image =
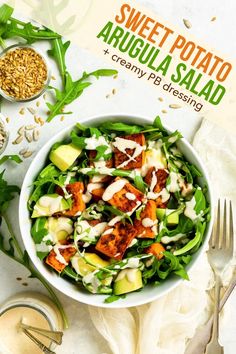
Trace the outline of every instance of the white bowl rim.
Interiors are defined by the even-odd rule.
[[[35,250],[27,244],[27,237],[23,236],[25,235],[24,209],[28,211],[24,193],[26,192],[29,187],[28,182],[28,176],[32,174],[32,169],[35,163],[41,155],[46,156],[54,142],[58,141],[60,137],[64,136],[74,128],[76,124],[76,121],[60,131],[47,141],[47,142],[37,153],[30,165],[24,177],[21,189],[19,204],[19,221],[22,240],[32,262],[36,268],[46,280],[58,290],[69,297],[79,302],[89,305],[104,308],[127,308],[146,304],[158,299],[167,294],[177,286],[183,279],[179,277],[175,279],[173,284],[159,293],[160,286],[156,287],[157,290],[155,294],[150,297],[143,295],[143,299],[134,301],[131,303],[126,304],[126,298],[110,303],[101,302],[96,303],[94,296],[105,299],[108,295],[100,295],[88,294],[85,300],[79,298],[80,291],[77,292],[78,296],[70,293],[70,289],[66,287],[62,289],[57,282],[58,274],[56,278],[50,275],[50,279],[49,281],[47,269],[44,264],[37,256]],[[208,246],[208,242],[210,237],[213,224],[213,195],[210,181],[208,173],[201,159],[190,143],[183,137],[181,140],[196,161],[199,166],[208,189],[208,199],[210,207],[210,211],[211,217],[209,222],[208,222],[203,243],[198,251],[193,255],[196,255],[196,260],[192,259],[189,265],[187,266],[188,272],[196,265],[197,261],[206,250]],[[145,123],[150,123],[155,120],[149,116],[143,116],[131,114],[126,114],[122,112],[121,114],[115,113],[96,115],[85,117],[78,119],[78,123],[85,124],[91,122],[96,125],[93,121],[102,121],[113,118],[115,122],[119,119],[128,123],[136,120],[141,121],[145,121]],[[170,128],[165,123],[163,126],[170,134],[174,130]],[[127,294],[129,299],[130,296],[139,293],[132,292],[134,293]],[[32,242],[31,234],[29,236]],[[143,124],[138,122],[137,122],[137,124]],[[66,284],[68,282],[64,279]]]

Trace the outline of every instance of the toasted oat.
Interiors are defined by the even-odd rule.
[[[42,126],[43,124],[44,126],[45,121],[40,117],[38,117],[39,124]]]
[[[64,121],[65,117],[63,116],[61,116],[60,121]]]
[[[19,114],[24,115],[25,113],[25,108],[21,108],[19,111]]]
[[[25,131],[25,126],[24,125],[20,127],[17,132],[18,132],[19,135],[23,135]]]
[[[161,102],[163,102],[164,101],[162,97],[160,97],[157,99]]]
[[[106,96],[107,100],[110,96],[110,94],[107,94]]]
[[[39,124],[39,120],[37,119],[39,119],[35,114],[34,119],[35,123]]]
[[[171,104],[170,103],[169,108],[176,109],[178,109],[182,107],[181,105],[177,104]]]
[[[115,95],[116,93],[116,89],[114,87],[112,90],[112,94]]]
[[[36,112],[35,109],[34,109],[31,107],[27,107],[27,110],[33,115],[35,115]]]
[[[56,80],[56,77],[52,75],[51,78],[52,80]]]
[[[40,101],[37,101],[36,104],[37,107],[41,106],[40,105]]]
[[[10,118],[8,117],[6,117],[6,122],[9,123],[10,122]]]
[[[45,101],[47,97],[46,94],[43,94],[43,98]]]
[[[28,150],[28,148],[24,148],[19,151],[19,155],[21,155],[21,156],[25,154]]]
[[[118,78],[118,74],[117,74],[113,76],[113,79],[117,79]]]
[[[17,145],[15,144],[20,144],[23,140],[24,136],[23,138],[23,135],[21,135],[17,137],[12,143],[12,144]]]
[[[189,20],[185,19],[183,19],[183,22],[186,28],[190,29],[192,26],[192,25]]]
[[[32,156],[33,152],[33,151],[28,150],[23,154],[22,155],[24,158],[28,158]]]
[[[31,143],[33,141],[33,137],[32,134],[26,131],[25,133],[25,137],[28,142]]]
[[[216,16],[214,16],[211,18],[211,22],[214,22],[216,20]]]
[[[168,112],[165,110],[160,111],[164,114],[166,114]]]
[[[34,125],[29,125],[25,126],[25,129],[28,130],[32,130],[36,128],[36,126]]]
[[[40,131],[37,129],[36,128],[33,132],[33,139],[34,141],[38,141],[40,135]]]

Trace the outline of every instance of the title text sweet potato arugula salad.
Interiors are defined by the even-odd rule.
[[[188,278],[185,267],[191,260],[191,255],[197,251],[202,242],[206,225],[209,219],[209,206],[205,197],[206,191],[198,185],[198,177],[202,175],[198,169],[187,161],[175,144],[182,135],[177,131],[169,135],[163,127],[158,116],[151,125],[132,125],[120,122],[104,122],[98,127],[85,127],[78,123],[68,138],[52,146],[47,164],[39,174],[34,183],[34,189],[29,199],[28,204],[33,222],[31,233],[35,243],[38,257],[62,276],[74,282],[79,283],[93,294],[110,294],[106,301],[111,302],[127,293],[140,289],[147,284],[158,284],[166,279],[172,273],[184,278]]]

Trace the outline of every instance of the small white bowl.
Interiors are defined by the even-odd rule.
[[[31,221],[27,205],[27,201],[32,191],[32,186],[33,182],[45,164],[49,152],[52,146],[55,142],[60,141],[67,137],[74,126],[73,124],[60,132],[47,142],[34,158],[25,176],[21,190],[19,209],[19,216],[21,233],[25,247],[33,263],[38,270],[47,280],[51,284],[63,293],[80,302],[91,305],[108,308],[124,308],[141,305],[152,301],[166,294],[175,287],[183,280],[179,277],[173,275],[158,286],[147,286],[139,292],[134,292],[127,295],[126,298],[110,303],[105,303],[104,300],[108,295],[98,295],[92,294],[61,277],[47,267],[36,255],[35,245],[30,233],[31,225]],[[206,185],[208,189],[208,200],[211,206],[213,205],[212,197],[211,186],[207,172],[199,157],[187,140],[183,138],[177,144],[180,149],[188,161],[194,164],[199,168],[203,175],[199,180],[200,185]],[[99,126],[99,123],[106,121],[119,121],[134,124],[149,124],[154,120],[149,118],[126,115],[109,115],[98,117],[90,117],[79,122],[89,126]],[[207,226],[203,243],[199,250],[194,254],[190,263],[187,267],[187,271],[196,264],[199,257],[206,249],[211,232],[213,220],[211,219]],[[166,126],[167,132],[172,132]]]

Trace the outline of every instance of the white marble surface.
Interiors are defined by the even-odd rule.
[[[153,117],[161,113],[161,109],[166,109],[169,113],[162,116],[163,122],[168,124],[172,129],[178,128],[183,134],[190,141],[201,121],[201,116],[188,108],[184,108],[177,110],[168,109],[169,102],[167,98],[163,103],[158,101],[158,90],[146,85],[124,72],[120,71],[119,78],[115,80],[111,78],[105,78],[95,82],[79,99],[71,105],[72,115],[65,116],[65,120],[61,122],[57,117],[49,124],[42,126],[40,139],[37,143],[33,143],[29,146],[36,152],[53,135],[69,124],[76,122],[81,118],[96,114],[100,115],[110,113],[122,113],[142,115]],[[228,33],[235,33],[235,16],[236,4],[234,0],[228,0],[224,3],[219,0],[200,0],[196,1],[184,0],[137,0],[171,22],[181,27],[183,18],[189,19],[193,25],[191,29],[195,36],[234,58],[236,54],[236,43]],[[109,349],[88,320],[88,311],[86,305],[80,304],[57,292],[64,306],[70,320],[70,330],[65,333],[63,344],[57,351],[58,354],[67,352],[69,354],[100,354],[105,351],[110,354]],[[0,274],[1,280],[0,303],[4,301],[7,297],[17,292],[28,290],[45,291],[37,280],[27,279],[27,272],[21,267],[8,259],[5,255],[1,254],[0,259]],[[40,99],[41,103],[40,108],[35,108],[35,103],[16,105],[4,102],[2,108],[2,113],[11,118],[8,127],[10,134],[10,142],[15,139],[18,128],[25,124],[33,123],[33,117],[27,110],[24,116],[19,114],[19,107],[34,107],[39,116],[44,117],[46,109],[44,100]],[[79,48],[71,47],[68,54],[68,59],[71,71],[77,76],[85,70],[88,71],[103,67],[111,67],[105,62],[94,57],[89,53]],[[5,176],[9,182],[21,185],[25,173],[33,157],[27,159],[19,166],[9,163],[2,167],[6,169]],[[18,201],[16,200],[11,204],[10,217],[14,225],[15,232],[20,240],[20,233],[18,225]],[[20,146],[9,143],[6,154],[18,153],[19,149],[28,146],[24,142]],[[229,354],[234,353],[234,345],[230,343],[232,338],[228,338],[228,342],[225,353]],[[54,77],[58,77],[57,68],[52,64]],[[118,91],[106,99],[106,95],[111,93],[113,87]],[[39,45],[44,51],[48,45],[43,43]],[[217,17],[216,22],[209,22],[213,15]],[[17,281],[16,277],[22,277],[22,281]],[[27,287],[23,286],[24,281],[28,283]],[[236,321],[235,312],[233,321]]]

